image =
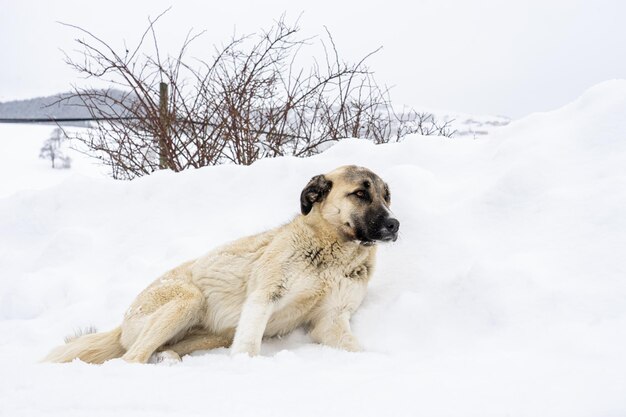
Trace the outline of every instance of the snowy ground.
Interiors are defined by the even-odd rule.
[[[52,171],[36,155],[51,127],[0,126],[0,385],[0,416],[198,415],[233,416],[382,416],[625,416],[626,408],[626,80],[598,84],[573,103],[553,112],[532,115],[475,140],[411,137],[399,144],[375,146],[363,141],[344,141],[316,158],[263,160],[250,167],[222,166],[175,174],[164,172],[130,182],[117,182],[103,177],[84,160],[75,160],[75,168],[64,172]],[[226,350],[197,353],[176,366],[130,365],[117,360],[101,365],[36,363],[73,328],[92,324],[103,330],[116,326],[133,297],[161,272],[222,242],[283,223],[299,211],[299,192],[311,176],[349,162],[369,166],[390,183],[394,210],[401,223],[400,241],[380,249],[378,269],[365,302],[353,320],[353,329],[367,352],[352,354],[314,345],[302,331],[264,344],[260,358],[231,358]]]

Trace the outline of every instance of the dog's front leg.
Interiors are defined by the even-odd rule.
[[[349,322],[350,316],[350,312],[343,311],[338,314],[331,313],[315,322],[310,332],[312,339],[318,343],[337,348],[353,352],[357,352],[362,350],[358,341],[351,331]]]
[[[264,332],[268,321],[272,313],[274,306],[264,292],[259,291],[250,294],[244,303],[242,311],[235,334],[234,340],[231,349],[231,354],[246,353],[251,356],[256,356],[259,352]]]
[[[358,280],[340,279],[337,284],[327,295],[313,312],[310,322],[310,334],[313,340],[319,343],[344,350],[356,352],[362,350],[357,339],[353,334],[350,327],[350,320],[351,316],[360,305],[365,295],[367,284],[365,280]]]

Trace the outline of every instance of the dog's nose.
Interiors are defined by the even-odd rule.
[[[385,228],[391,233],[397,233],[399,229],[399,223],[398,219],[390,218],[385,221]]]

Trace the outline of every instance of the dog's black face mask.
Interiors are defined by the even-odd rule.
[[[353,220],[356,239],[363,244],[372,244],[377,241],[386,242],[397,240],[399,228],[399,221],[389,215],[389,211],[383,206],[371,206],[366,209],[363,216],[353,216]]]
[[[389,210],[388,206],[390,202],[390,193],[387,185],[377,178],[363,181],[362,186],[357,188],[352,194],[356,200],[355,202],[356,208],[352,217],[352,221],[356,239],[363,244],[371,244],[377,241],[387,242],[396,240],[398,236],[399,226],[399,221],[392,216]]]

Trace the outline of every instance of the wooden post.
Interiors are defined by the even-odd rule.
[[[167,145],[169,133],[168,97],[168,83],[160,82],[160,93],[159,114],[161,129],[159,140],[159,169],[165,169],[169,168],[167,153]]]

